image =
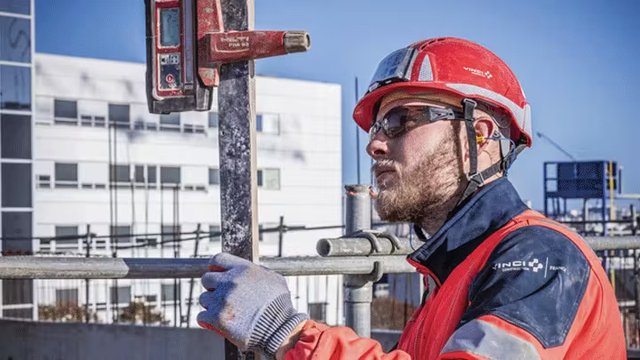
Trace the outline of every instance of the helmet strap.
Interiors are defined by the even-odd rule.
[[[460,206],[467,198],[477,191],[477,189],[484,185],[485,180],[500,172],[505,174],[518,155],[526,148],[526,144],[520,144],[511,151],[509,151],[507,156],[504,156],[501,150],[501,160],[482,171],[478,173],[478,150],[476,141],[475,130],[473,126],[474,119],[473,114],[477,103],[469,98],[462,101],[463,107],[465,127],[467,132],[468,143],[469,149],[470,167],[467,177],[468,182],[464,192],[458,202],[456,208]]]
[[[478,158],[478,153],[475,130],[473,124],[474,118],[473,114],[477,104],[474,100],[466,98],[462,100],[464,118],[464,122],[467,134],[470,166],[467,176],[468,183],[466,188],[457,205],[459,205],[468,197],[478,189],[484,182],[483,174],[477,172]]]

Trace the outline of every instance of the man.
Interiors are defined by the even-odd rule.
[[[367,93],[356,106],[353,119],[370,135],[367,151],[375,161],[373,168],[379,190],[376,199],[376,210],[387,221],[412,221],[425,244],[408,257],[408,261],[436,284],[404,329],[396,350],[385,355],[376,341],[357,337],[350,329],[319,324],[294,311],[286,284],[281,276],[241,259],[225,254],[214,255],[202,282],[207,290],[199,299],[205,310],[197,317],[201,326],[217,331],[243,349],[250,349],[281,359],[624,359],[626,350],[616,299],[598,259],[578,235],[526,207],[505,175],[516,154],[531,144],[529,107],[516,77],[498,57],[478,44],[456,38],[439,38],[422,41],[391,53],[380,63]]]

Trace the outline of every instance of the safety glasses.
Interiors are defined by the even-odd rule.
[[[377,120],[371,127],[369,131],[369,141],[372,141],[378,132],[382,130],[386,137],[391,138],[395,138],[416,127],[423,124],[430,123],[441,120],[448,120],[463,119],[464,115],[461,111],[451,108],[435,107],[422,105],[420,106],[402,106],[394,108],[385,113],[383,117]]]
[[[393,52],[387,56],[380,62],[368,88],[368,93],[379,87],[393,82],[410,80],[410,69],[417,53],[417,50],[413,48],[403,48]]]

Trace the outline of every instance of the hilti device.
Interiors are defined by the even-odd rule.
[[[197,77],[196,49],[195,12],[195,0],[146,0],[147,66],[146,78],[148,106],[151,113],[165,113],[189,110],[207,110],[211,107],[212,93],[212,88],[204,86]]]
[[[213,87],[217,86],[219,81],[219,66],[223,64],[309,50],[310,44],[309,34],[301,31],[224,31],[220,0],[145,0],[146,12],[147,58],[147,70],[146,74],[148,106],[151,113],[164,113],[196,110],[201,111],[209,110],[211,106]]]

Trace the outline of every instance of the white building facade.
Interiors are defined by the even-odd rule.
[[[43,54],[35,54],[33,176],[35,185],[33,204],[35,251],[43,255],[85,256],[88,251],[91,256],[145,257],[181,257],[208,256],[220,251],[220,226],[217,109],[216,99],[210,112],[192,112],[159,116],[148,113],[145,92],[145,66],[141,64]],[[258,198],[258,221],[262,228],[276,228],[282,219],[287,226],[329,226],[342,224],[341,151],[341,90],[340,85],[257,76],[256,83]],[[39,304],[70,302],[89,305],[91,312],[104,322],[116,319],[122,308],[136,300],[160,311],[169,323],[193,323],[199,309],[197,298],[201,290],[199,282],[190,290],[189,280],[177,281],[171,280],[92,280],[88,286],[82,281],[36,281],[35,301]],[[294,303],[302,311],[309,311],[333,325],[342,322],[341,278],[325,277],[288,278]],[[281,256],[314,255],[318,238],[340,236],[340,229],[285,233]],[[260,256],[277,256],[279,249],[277,232],[266,232],[261,235]],[[191,297],[194,308],[186,311]]]

